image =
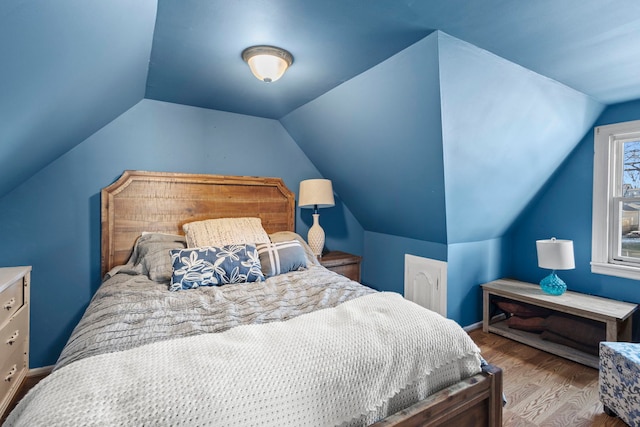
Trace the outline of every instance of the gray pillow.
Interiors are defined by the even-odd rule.
[[[260,259],[262,272],[266,278],[293,271],[295,271],[307,268],[307,261],[305,251],[297,240],[272,243],[259,243],[255,245]]]
[[[186,240],[184,236],[158,233],[144,233],[139,238],[136,244],[137,257],[134,263],[142,267],[142,273],[147,275],[152,280],[158,282],[167,282],[171,280],[172,274],[172,263],[170,250],[177,249],[182,249],[186,247]]]

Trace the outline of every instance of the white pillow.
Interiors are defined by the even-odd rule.
[[[187,223],[183,225],[183,230],[185,234],[188,248],[194,248],[210,246],[219,247],[237,244],[247,244],[266,243],[270,242],[269,236],[262,226],[260,218],[246,218],[226,218],[212,219]]]

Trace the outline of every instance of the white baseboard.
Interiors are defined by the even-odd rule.
[[[482,321],[469,325],[462,328],[467,332],[470,332],[474,330],[478,329],[482,327]]]
[[[483,323],[484,322],[480,321],[464,327],[462,328],[467,332],[469,332],[477,329],[482,328]],[[506,316],[503,312],[492,317],[491,321],[493,322],[494,321],[503,320],[507,317]]]
[[[29,369],[26,376],[29,377],[39,376],[46,375],[50,374],[54,366],[50,364],[50,366],[41,367],[37,368]]]

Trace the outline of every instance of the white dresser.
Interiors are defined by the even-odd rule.
[[[15,267],[0,268],[0,414],[4,413],[27,373],[29,364],[29,321],[30,299],[30,278],[31,266]]]

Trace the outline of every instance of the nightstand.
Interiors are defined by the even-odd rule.
[[[323,255],[319,260],[321,264],[326,268],[342,275],[354,281],[360,282],[361,257],[359,256],[339,251],[332,251]]]

